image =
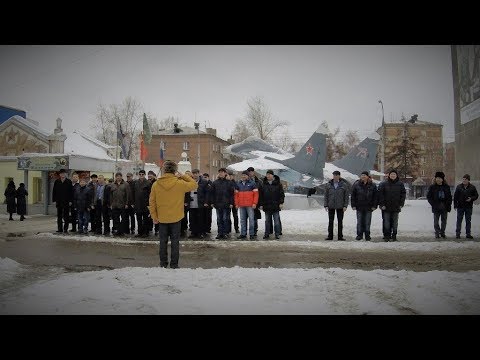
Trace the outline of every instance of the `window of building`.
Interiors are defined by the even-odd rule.
[[[421,144],[420,147],[421,145],[421,150],[425,150],[426,146],[425,148],[425,144]]]
[[[421,171],[421,175],[424,176],[425,176],[425,171],[423,168]]]
[[[424,156],[421,157],[422,164],[425,164],[426,160]]]
[[[183,142],[183,150],[189,150],[190,148],[188,140],[187,142]]]
[[[422,130],[421,133],[423,137],[426,137],[426,131],[424,130]]]
[[[213,144],[212,149],[213,152],[215,152],[215,144]]]
[[[163,141],[160,142],[160,147],[162,150],[166,150],[166,143]]]

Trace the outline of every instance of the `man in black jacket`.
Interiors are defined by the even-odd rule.
[[[69,215],[69,210],[72,205],[73,201],[73,189],[72,182],[66,176],[66,172],[64,168],[59,171],[59,179],[55,180],[53,188],[52,197],[52,202],[56,202],[57,214],[57,224],[58,228],[57,232],[62,233],[60,232],[68,233]]]
[[[260,209],[265,212],[265,231],[263,239],[269,239],[270,229],[272,226],[272,217],[273,219],[275,234],[275,239],[278,239],[281,232],[280,216],[280,212],[283,207],[285,197],[283,187],[278,176],[274,174],[273,170],[267,170],[266,176],[263,181],[263,184],[259,192],[259,201]]]
[[[390,241],[397,241],[397,236],[398,220],[401,209],[404,205],[406,198],[406,190],[404,184],[399,179],[398,172],[393,169],[389,171],[387,180],[381,183],[378,189],[379,206],[382,211],[383,225],[384,239],[386,242]]]
[[[71,213],[70,220],[71,225],[72,223],[72,227],[71,231],[73,232],[77,232],[78,215],[74,205],[73,202],[70,211]],[[79,181],[79,177],[77,173],[73,173],[72,176],[73,195],[75,192],[76,188],[80,186]]]
[[[367,241],[371,240],[370,229],[372,213],[377,207],[377,188],[369,176],[368,170],[361,173],[360,179],[355,182],[352,188],[351,203],[352,210],[356,210],[357,220],[357,235],[356,240],[361,240],[365,233],[365,240]]]
[[[149,198],[151,190],[152,183],[146,179],[146,173],[143,169],[139,171],[139,179],[135,180],[132,187],[132,196],[134,208],[136,214],[138,227],[138,234],[134,237],[139,237],[143,238],[148,237],[148,222],[149,211],[148,207],[149,203]]]
[[[134,200],[133,195],[128,205],[127,213],[128,227],[128,231],[132,234],[136,233],[135,232],[135,213],[136,215]],[[134,184],[133,175],[130,171],[128,174],[127,172],[127,183],[129,184],[130,188],[130,192],[133,194],[134,188],[133,190]]]
[[[203,178],[206,183],[208,205],[205,209],[204,213],[205,233],[204,235],[208,234],[206,233],[211,233],[212,213],[212,209],[210,201],[210,196],[212,184],[212,182],[209,178],[209,174],[204,172],[203,177]]]
[[[211,197],[209,203],[216,208],[218,233],[216,239],[226,239],[230,220],[230,210],[234,205],[234,188],[230,180],[226,180],[227,170],[221,167],[218,171],[218,178],[212,183],[211,194],[210,192]]]
[[[452,211],[451,210],[452,197],[451,193],[450,188],[445,182],[445,174],[442,172],[436,172],[434,182],[428,189],[427,197],[428,201],[432,207],[432,212],[434,215],[434,222],[435,238],[446,238],[445,232],[448,212]],[[441,228],[439,225],[439,218],[441,218]]]
[[[258,190],[261,191],[262,182],[255,174],[255,170],[253,167],[249,167],[247,170],[249,174],[250,179],[254,180]],[[258,226],[258,219],[261,219],[261,212],[259,208],[258,207],[254,209],[254,236],[257,236]]]
[[[456,232],[456,239],[460,238],[461,229],[461,225],[463,220],[463,216],[465,215],[466,228],[466,238],[473,239],[473,237],[471,234],[471,220],[473,209],[473,202],[478,199],[478,193],[475,186],[470,183],[470,175],[466,173],[463,177],[462,183],[457,186],[454,195],[454,207],[457,211]]]
[[[189,238],[195,238],[202,239],[205,237],[206,229],[204,221],[205,216],[204,213],[205,209],[209,206],[208,200],[207,187],[207,182],[200,175],[199,169],[192,169],[192,175],[193,179],[197,182],[198,188],[190,192],[189,215],[189,219],[191,231]]]

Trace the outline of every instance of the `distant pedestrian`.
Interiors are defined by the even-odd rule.
[[[16,193],[15,184],[13,180],[11,180],[8,184],[4,194],[6,198],[7,207],[7,211],[10,215],[9,220],[11,221],[15,220],[13,218],[13,213],[16,213]]]
[[[384,240],[387,242],[390,241],[396,241],[397,239],[398,220],[401,210],[405,203],[406,197],[406,190],[404,184],[400,181],[396,170],[393,169],[389,171],[387,179],[379,185],[378,192],[379,205],[382,211]]]
[[[179,241],[181,225],[181,221],[184,215],[184,205],[185,193],[199,188],[196,182],[192,177],[177,172],[177,164],[173,161],[166,160],[163,166],[163,174],[158,180],[153,183],[150,194],[149,201],[150,213],[154,224],[159,224],[159,233],[160,245],[159,254],[161,267],[167,268],[169,263],[167,245],[170,237],[171,245],[170,268],[174,269],[178,268],[179,258]]]
[[[20,221],[22,221],[25,219],[24,215],[26,215],[27,211],[27,204],[26,197],[28,196],[28,192],[25,187],[25,183],[21,183],[20,182],[19,187],[16,191],[17,205],[17,212],[20,216]]]
[[[370,177],[368,171],[363,171],[360,176],[360,179],[356,181],[352,187],[351,202],[352,210],[356,210],[357,220],[357,235],[356,240],[361,240],[365,234],[365,240],[367,241],[371,240],[370,231],[372,213],[377,207],[377,188]]]
[[[346,240],[343,236],[343,220],[344,214],[347,209],[349,200],[349,190],[346,181],[341,176],[341,172],[337,170],[333,172],[333,179],[329,181],[326,185],[324,200],[324,206],[327,211],[329,216],[328,235],[326,240],[333,240],[333,233],[335,214],[337,215],[338,229],[338,240]]]
[[[56,202],[57,214],[57,232],[62,233],[60,232],[68,233],[69,217],[69,213],[70,207],[73,203],[73,189],[72,182],[66,176],[66,170],[62,168],[59,172],[59,177],[54,183],[52,195],[52,202]]]
[[[462,183],[457,186],[455,190],[454,197],[454,207],[457,211],[456,230],[456,238],[459,239],[461,232],[461,227],[464,215],[465,215],[465,222],[466,238],[473,239],[471,232],[471,220],[473,209],[473,202],[477,200],[479,196],[476,187],[470,183],[470,175],[466,173],[463,177]]]
[[[447,214],[451,211],[452,197],[450,188],[445,181],[445,174],[442,172],[436,172],[435,174],[434,183],[429,188],[427,194],[427,199],[432,207],[432,212],[434,216],[434,224],[435,238],[446,238],[445,232],[447,221]],[[439,225],[439,220],[441,217],[441,228]]]

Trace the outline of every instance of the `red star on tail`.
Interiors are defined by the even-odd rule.
[[[310,142],[306,148],[307,154],[313,155],[313,150],[315,149],[311,146]]]

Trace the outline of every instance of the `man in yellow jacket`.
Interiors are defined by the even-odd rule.
[[[184,201],[185,193],[197,189],[198,185],[194,179],[189,176],[177,172],[177,165],[174,161],[166,160],[163,166],[163,175],[155,181],[151,189],[149,200],[149,210],[154,224],[159,223],[159,228],[160,248],[159,252],[160,260],[160,267],[168,268],[168,254],[167,250],[168,238],[170,235],[171,245],[171,253],[170,268],[178,268],[179,254],[179,244],[181,221],[184,216]]]

